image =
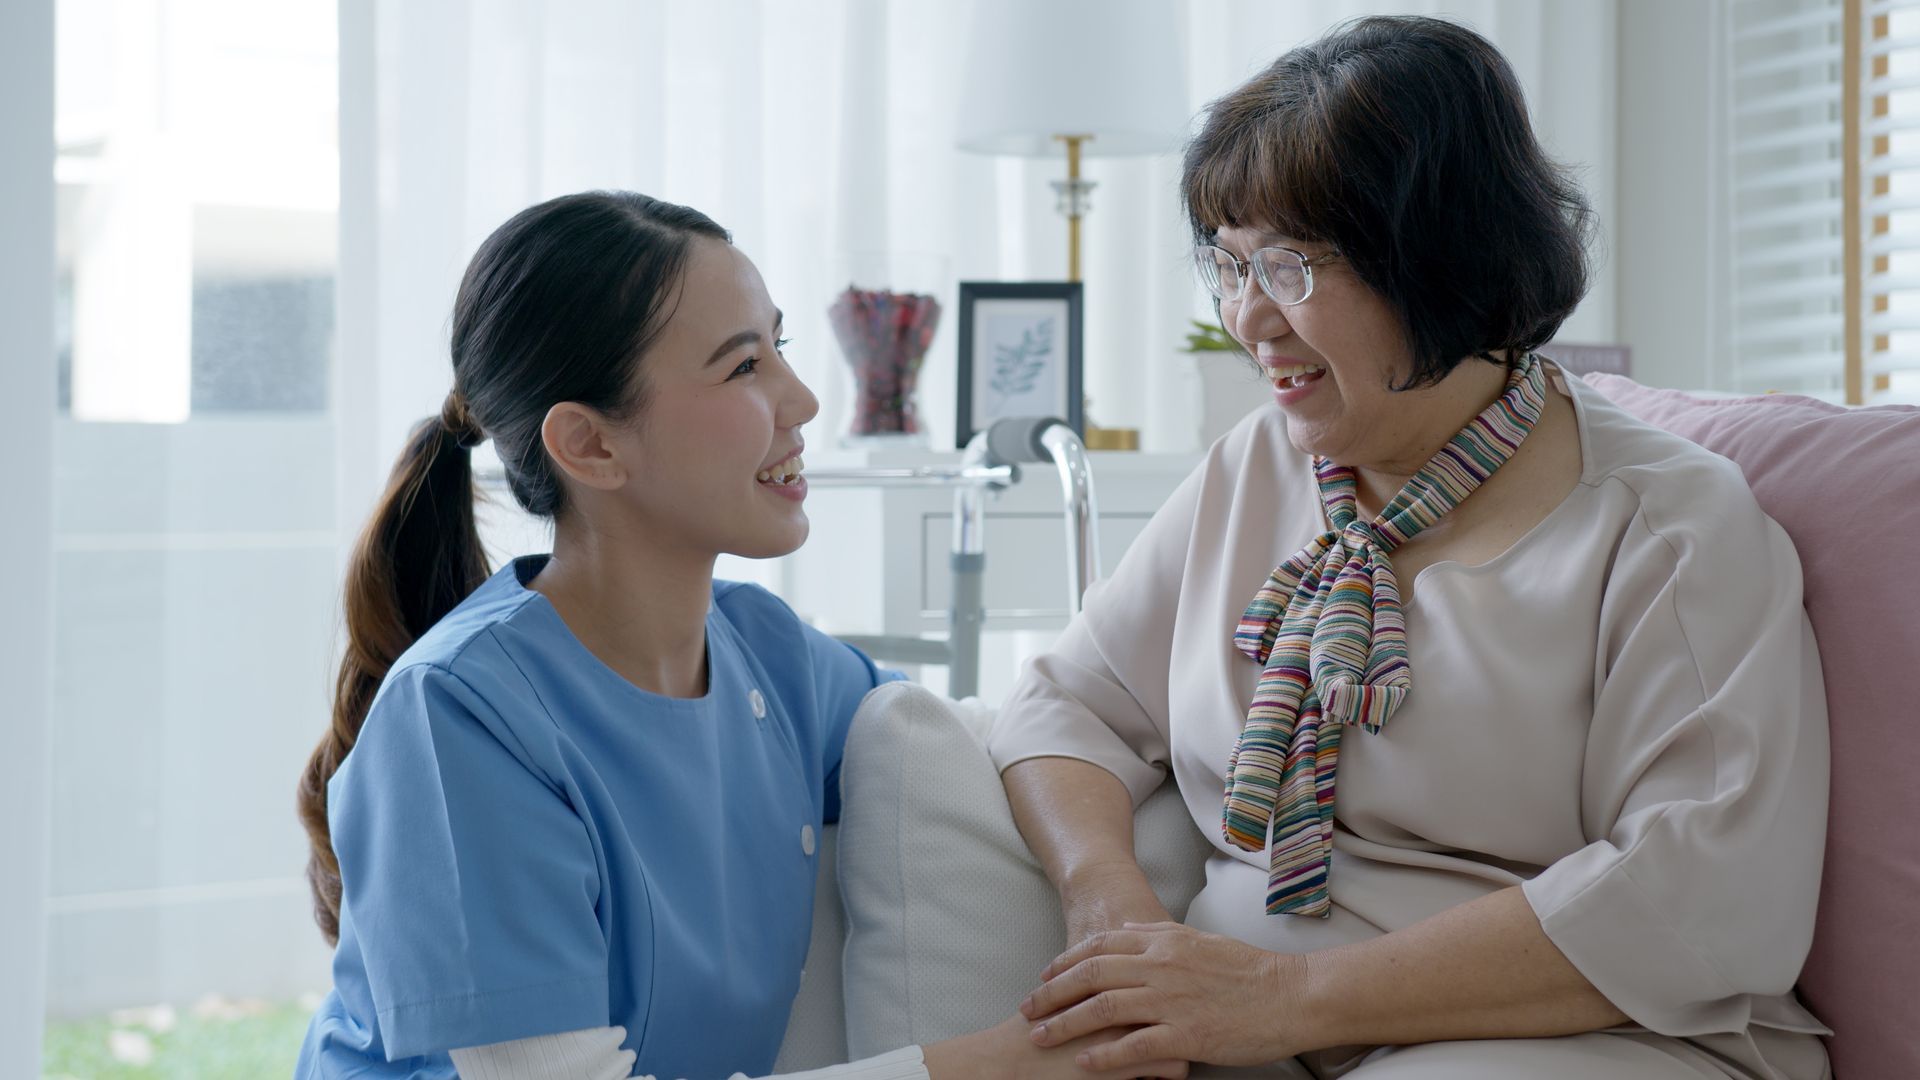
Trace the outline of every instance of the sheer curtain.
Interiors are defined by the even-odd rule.
[[[6,685],[6,750],[0,762],[0,866],[7,867],[0,884],[0,1076],[38,1076],[46,965],[46,896],[49,882],[50,808],[49,742],[52,689],[51,600],[52,438],[54,391],[54,143],[53,0],[29,0],[0,6],[0,124],[0,233],[9,239],[0,254],[0,368],[7,376],[7,392],[0,395],[0,455],[10,470],[5,486],[8,523],[0,529],[0,565],[8,569],[3,602],[8,617],[0,635],[0,684]]]
[[[794,362],[824,400],[823,415],[810,433],[819,443],[840,425],[845,397],[825,316],[835,271],[859,252],[934,256],[947,278],[1021,276],[1030,272],[999,240],[1004,168],[951,147],[955,43],[966,31],[966,7],[833,0],[631,3],[620,0],[544,5],[508,0],[351,0],[343,5],[341,399],[365,437],[342,439],[343,505],[366,505],[412,421],[435,410],[449,382],[445,325],[460,271],[479,239],[514,212],[546,197],[588,188],[631,188],[698,207],[731,230],[787,314]],[[951,391],[940,396],[936,369],[925,407],[950,432]]]
[[[410,423],[436,410],[449,382],[445,324],[463,261],[488,231],[520,208],[553,195],[591,187],[627,187],[693,205],[716,217],[760,268],[793,333],[792,361],[824,402],[809,438],[830,443],[843,427],[849,390],[823,312],[851,259],[874,251],[935,264],[947,290],[959,279],[1057,279],[1065,274],[1065,233],[1047,182],[1065,173],[1063,161],[983,158],[956,150],[953,135],[972,3],[889,3],[882,0],[588,0],[547,6],[518,0],[342,0],[342,19],[341,482],[343,513],[368,506]],[[1376,12],[1440,13],[1473,24],[1507,52],[1527,89],[1539,130],[1557,155],[1578,168],[1602,220],[1596,288],[1562,335],[1569,340],[1612,341],[1614,288],[1605,257],[1612,229],[1615,95],[1615,0],[1461,0],[1421,3],[1173,0],[1185,8],[1193,112],[1286,50],[1345,18]],[[1141,427],[1147,450],[1196,450],[1197,381],[1189,359],[1176,353],[1187,317],[1206,312],[1191,284],[1177,194],[1178,156],[1090,160],[1087,174],[1099,184],[1086,228],[1086,369],[1092,416],[1103,425]],[[935,446],[952,445],[955,334],[946,318],[923,375],[922,403]]]

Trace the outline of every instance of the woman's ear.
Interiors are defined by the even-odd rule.
[[[627,469],[614,453],[610,441],[610,421],[597,411],[575,402],[561,402],[550,408],[542,422],[541,437],[547,453],[567,477],[581,485],[600,490],[613,490],[622,486],[627,480]]]

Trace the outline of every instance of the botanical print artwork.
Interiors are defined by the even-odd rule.
[[[1018,309],[991,313],[981,320],[985,347],[975,350],[984,362],[976,370],[976,385],[983,418],[1056,415],[1062,406],[1059,383],[1064,363],[1059,320],[1056,314]]]
[[[960,282],[959,373],[956,445],[964,449],[974,435],[1004,419],[1053,417],[1079,431],[1083,419],[1080,405],[1082,356],[1081,288],[1078,282],[964,282]]]
[[[1053,355],[1054,320],[1049,318],[1034,322],[1021,318],[1003,316],[992,321],[990,332],[994,353],[994,366],[990,387],[999,395],[990,407],[995,414],[1006,415],[1006,402],[1017,396],[1031,394]]]

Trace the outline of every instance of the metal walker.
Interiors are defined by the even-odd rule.
[[[952,583],[948,639],[941,641],[906,635],[838,635],[877,660],[945,665],[949,674],[948,696],[958,700],[978,693],[980,638],[984,625],[985,498],[1021,481],[1020,464],[1052,462],[1058,474],[1065,502],[1065,537],[1068,571],[1068,612],[1080,613],[1084,591],[1101,573],[1095,493],[1085,446],[1069,426],[1056,418],[1011,418],[998,421],[970,439],[959,465],[886,468],[808,469],[808,484],[826,487],[953,487],[955,491],[950,567]]]

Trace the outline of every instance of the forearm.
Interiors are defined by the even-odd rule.
[[[1133,850],[1133,803],[1126,786],[1106,769],[1075,758],[1045,757],[1016,762],[1001,774],[1017,827],[1056,888],[1066,892],[1074,883],[1113,873],[1139,873]]]
[[[1292,958],[1302,982],[1306,1023],[1285,1025],[1310,1034],[1314,1046],[1406,1044],[1457,1039],[1560,1036],[1624,1024],[1629,1019],[1593,987],[1548,938],[1519,887],[1512,887],[1448,910],[1405,929],[1362,942]]]

